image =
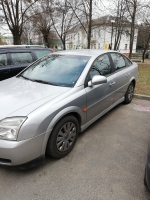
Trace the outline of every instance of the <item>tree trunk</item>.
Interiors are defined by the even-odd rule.
[[[16,45],[21,45],[21,36],[22,32],[21,34],[19,30],[17,27],[13,27],[13,29],[11,30],[13,37],[13,44]]]
[[[131,27],[131,31],[130,40],[130,48],[129,57],[131,60],[133,47],[134,37],[134,27]]]
[[[146,47],[145,45],[144,49],[142,56],[142,60],[144,64],[146,50],[148,49],[150,38],[150,32],[148,38],[146,42]]]
[[[13,44],[16,45],[21,45],[21,40],[20,35],[16,34],[13,34]]]
[[[118,52],[120,44],[122,35],[120,34],[119,36],[117,45],[116,49]]]
[[[120,43],[120,39],[121,35],[120,37],[121,34],[119,29],[116,33],[116,36],[114,46],[114,50],[118,50]]]
[[[91,34],[92,20],[92,0],[90,0],[89,14],[89,18],[88,29],[88,36],[87,34],[88,43],[87,48],[90,49],[91,38]]]
[[[45,42],[47,47],[49,48],[50,47],[49,40],[49,31],[41,31],[43,35],[44,42]]]
[[[63,46],[63,50],[66,50],[66,43],[65,39],[62,39]]]
[[[146,50],[145,48],[142,55],[142,61],[144,64]]]

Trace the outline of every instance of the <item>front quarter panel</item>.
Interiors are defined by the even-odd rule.
[[[18,140],[19,141],[37,136],[37,135],[50,131],[61,118],[70,113],[75,112],[79,114],[81,118],[81,124],[85,124],[86,122],[86,113],[83,112],[83,110],[86,106],[86,95],[85,91],[84,86],[82,86],[77,88],[73,88],[67,92],[55,99],[45,104],[39,108],[28,115],[28,118],[24,123],[19,131]]]

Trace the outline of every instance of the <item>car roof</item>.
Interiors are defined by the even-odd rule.
[[[0,48],[48,48],[40,45],[0,45]]]
[[[26,51],[37,50],[48,51],[52,51],[54,50],[50,48],[46,48],[42,47],[44,48],[36,47],[29,48],[25,47],[16,47],[18,48],[14,47],[1,47],[0,45],[0,51],[4,51],[8,50],[6,51],[13,50],[19,51],[17,50],[22,51]]]
[[[107,50],[103,50],[89,49],[78,49],[74,50],[70,50],[58,51],[52,54],[65,54],[69,55],[67,54],[74,55],[78,55],[91,56],[95,56],[93,57],[109,52],[115,52],[117,51]]]

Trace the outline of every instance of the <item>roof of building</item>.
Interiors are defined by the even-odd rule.
[[[101,26],[112,26],[112,19],[114,22],[113,21],[114,26],[117,26],[117,18],[113,16],[109,15],[107,15],[100,18],[97,18],[92,20],[92,27],[95,28]],[[72,33],[76,32],[80,29],[84,30],[82,25],[81,24],[77,24],[77,25],[71,28],[68,32],[68,33]],[[130,22],[125,18],[124,18],[120,21],[121,25],[122,23],[124,27],[130,27]],[[87,24],[86,26],[86,22],[83,22],[83,24],[85,27],[86,29]]]

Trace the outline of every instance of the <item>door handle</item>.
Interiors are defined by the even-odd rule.
[[[110,86],[113,86],[115,83],[116,82],[112,82],[111,81]]]

